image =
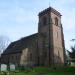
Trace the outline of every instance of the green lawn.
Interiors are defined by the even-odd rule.
[[[32,69],[29,69],[24,71],[14,72],[10,72],[9,75],[75,75],[75,67],[73,66],[71,67],[62,67],[54,68],[40,67],[36,67]]]

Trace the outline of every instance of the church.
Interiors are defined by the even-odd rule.
[[[39,19],[38,26],[38,32],[34,34],[24,37],[18,40],[11,43],[3,53],[1,56],[1,63],[10,64],[8,63],[18,64],[22,64],[20,65],[31,63],[31,64],[40,65],[46,66],[55,65],[64,65],[65,61],[65,49],[64,40],[63,29],[61,21],[61,16],[60,12],[59,12],[53,8],[52,7],[48,7],[48,8],[42,11],[38,14]]]

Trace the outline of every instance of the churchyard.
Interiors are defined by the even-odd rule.
[[[48,67],[44,67],[40,66],[36,67],[29,67],[23,68],[25,67],[17,68],[16,67],[14,64],[10,64],[9,66],[9,69],[7,69],[8,67],[7,65],[3,64],[0,66],[1,68],[0,67],[1,71],[0,69],[0,75],[75,75],[75,66],[71,66],[57,67],[50,67],[52,68]],[[7,74],[4,74],[5,73]]]

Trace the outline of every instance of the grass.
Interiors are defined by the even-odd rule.
[[[16,72],[18,71],[14,72],[10,72],[9,75],[75,75],[75,66],[69,66],[65,67],[59,67],[55,68],[41,67],[35,67],[32,69],[30,69],[23,71]]]

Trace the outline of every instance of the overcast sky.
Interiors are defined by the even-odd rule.
[[[62,24],[64,29],[64,33],[65,41],[66,48],[69,48],[70,44],[71,46],[71,42],[70,40],[74,38],[75,38],[75,22],[74,24],[75,20],[75,0],[50,0],[50,3],[49,2],[49,0],[0,0],[0,36],[4,35],[5,36],[9,37],[10,40],[13,41],[17,40],[21,38],[29,35],[32,34],[36,33],[38,28],[38,13],[43,10],[49,7],[49,3],[52,7],[59,11],[62,15]]]

